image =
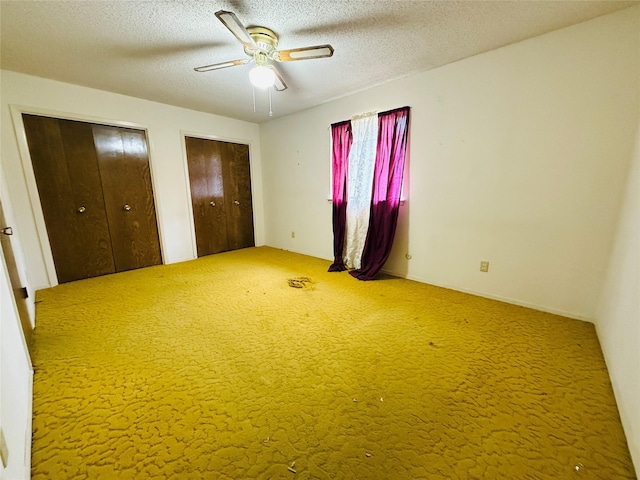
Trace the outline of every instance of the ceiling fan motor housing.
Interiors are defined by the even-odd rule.
[[[267,56],[271,56],[272,53],[276,51],[278,43],[278,36],[270,29],[263,27],[256,26],[254,27],[248,27],[247,30],[249,34],[257,45],[259,51],[264,52]],[[245,47],[245,53],[251,56],[255,54],[255,51],[249,50]]]

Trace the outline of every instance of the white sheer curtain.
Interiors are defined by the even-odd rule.
[[[348,166],[346,224],[345,243],[343,256],[345,265],[349,268],[361,269],[361,259],[368,230],[371,204],[373,179],[377,146],[378,126],[378,114],[374,112],[355,118],[351,120],[353,137]]]

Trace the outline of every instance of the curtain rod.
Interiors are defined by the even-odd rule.
[[[402,110],[407,109],[409,109],[410,111],[411,107],[409,106],[402,106],[404,107],[400,107],[382,112],[379,112],[378,115],[382,115],[391,113]]]
[[[376,111],[370,111],[372,112],[368,112],[351,117],[351,120],[356,120],[372,116],[376,115],[379,113]]]
[[[345,120],[330,124],[328,128],[348,123],[353,120],[366,117],[377,113],[374,110],[373,112],[369,112],[357,115],[348,120]],[[411,109],[411,106],[403,106],[405,107],[400,107],[393,109],[381,112],[377,112],[378,116],[392,113],[398,111],[406,109]]]

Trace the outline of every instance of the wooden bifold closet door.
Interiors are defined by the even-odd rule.
[[[190,137],[185,137],[191,192],[197,251],[198,257],[221,252],[254,246],[254,236],[249,151],[248,145]]]
[[[153,265],[162,263],[147,149],[145,131],[40,116],[23,114],[23,120],[35,176],[58,279],[60,283]]]

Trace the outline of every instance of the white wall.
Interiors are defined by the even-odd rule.
[[[261,125],[267,245],[332,259],[331,206],[327,201],[330,173],[329,124],[367,111],[412,106],[408,203],[402,208],[396,244],[385,270],[424,282],[454,288],[583,319],[593,320],[614,236],[615,224],[629,167],[639,110],[640,7],[635,7],[371,89]],[[490,261],[490,273],[479,273],[480,260]]]
[[[607,364],[621,417],[634,463],[636,472],[640,472],[640,128],[637,137],[635,154],[618,227],[616,240],[611,259],[596,322],[598,334]]]
[[[264,244],[264,213],[262,203],[261,151],[258,125],[246,122],[106,92],[25,75],[5,70],[1,74],[2,167],[9,181],[9,195],[14,206],[18,227],[22,234],[25,260],[31,286],[36,290],[56,283],[52,257],[36,186],[26,144],[20,112],[42,113],[68,118],[115,124],[126,124],[146,129],[150,148],[150,160],[163,257],[166,264],[195,258],[196,254],[185,156],[182,137],[184,133],[250,144],[250,149],[256,244]]]

